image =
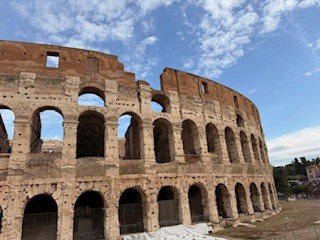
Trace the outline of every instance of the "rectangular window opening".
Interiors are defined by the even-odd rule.
[[[234,96],[234,104],[236,108],[239,108],[239,105],[237,96]]]
[[[59,66],[59,53],[57,52],[47,52],[46,61],[46,67],[51,68],[58,68]]]
[[[204,93],[208,93],[208,84],[206,82],[202,82],[201,85],[201,92]]]

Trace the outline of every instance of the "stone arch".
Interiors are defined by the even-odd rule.
[[[163,118],[158,118],[160,119],[156,119],[153,123],[154,128],[153,129],[154,149],[156,161],[158,163],[164,163],[172,161],[173,159],[172,154],[173,156],[174,150],[173,131],[171,123],[167,120]]]
[[[78,104],[81,105],[85,105],[101,107],[105,106],[105,92],[98,87],[96,86],[91,86],[93,85],[89,86],[85,86],[80,89],[78,96]]]
[[[22,227],[22,240],[27,239],[44,239],[53,240],[57,239],[57,227],[58,211],[58,207],[55,200],[51,196],[47,194],[39,194],[30,199],[27,203],[24,210],[23,222]]]
[[[252,203],[254,212],[262,212],[262,207],[260,201],[260,195],[257,187],[255,183],[251,183],[250,186],[250,196]]]
[[[261,159],[263,163],[266,163],[266,157],[265,156],[263,144],[260,138],[259,139],[259,146]]]
[[[86,239],[91,240],[100,239],[104,239],[104,206],[105,208],[104,200],[100,192],[94,191],[86,191],[81,194],[77,199],[74,205],[74,215],[73,238],[75,240]]]
[[[161,106],[161,109],[155,108],[152,105],[151,107],[153,111],[160,112],[165,112],[170,113],[171,111],[170,105],[170,101],[168,97],[166,95],[158,93],[156,93],[152,95],[151,104],[153,105],[155,103]]]
[[[262,182],[260,186],[261,190],[261,192],[263,200],[264,206],[266,210],[272,210],[272,208],[270,200],[271,200],[270,197],[272,196],[270,196],[268,191],[267,190],[266,186],[264,182]]]
[[[228,218],[232,217],[231,201],[229,192],[228,191],[227,187],[223,184],[222,185],[221,183],[217,185],[215,191],[216,203],[219,217],[224,218]]]
[[[2,105],[0,105],[0,153],[5,154],[10,154],[11,150],[10,139],[12,139],[14,131],[14,125],[15,115],[14,111],[10,108],[6,106]]]
[[[229,159],[231,163],[235,163],[239,162],[239,157],[237,148],[236,139],[235,135],[232,129],[228,127],[226,127],[225,130],[225,137]]]
[[[127,234],[141,232],[145,231],[146,221],[146,208],[145,204],[146,204],[145,200],[145,196],[136,188],[128,188],[124,191],[123,191],[119,199],[119,209],[118,207],[119,214],[120,234]]]
[[[272,185],[269,183],[268,184],[269,192],[271,200],[272,207],[275,211],[276,209],[276,204],[275,195],[273,191]]]
[[[77,158],[86,157],[104,157],[105,145],[105,120],[103,115],[95,111],[88,110],[82,113],[79,117],[79,122],[77,130]]]
[[[183,149],[185,154],[195,154],[199,155],[200,153],[200,149],[199,134],[198,129],[196,125],[192,120],[188,119],[182,122],[182,134]]]
[[[243,156],[246,163],[251,163],[251,157],[249,143],[246,135],[242,130],[240,133],[240,139],[242,151]]]
[[[207,206],[207,194],[204,188],[205,187],[198,184],[193,184],[193,185],[189,187],[188,194],[190,212],[192,223],[195,223],[204,222],[208,220]]]
[[[208,151],[210,153],[214,153],[218,155],[219,156],[221,156],[221,146],[218,129],[217,129],[215,125],[211,123],[208,123],[206,126],[206,135]]]
[[[141,140],[143,136],[142,129],[142,121],[139,115],[133,112],[125,112],[119,117],[118,124],[118,143],[119,159],[140,159],[141,155],[142,146],[141,145]]]
[[[246,197],[246,193],[244,188],[242,184],[238,182],[235,187],[235,193],[237,205],[238,213],[241,214],[248,214],[249,212]]]
[[[259,163],[260,159],[258,148],[258,145],[256,141],[256,139],[252,133],[251,136],[252,149],[254,153],[254,156],[257,162],[258,161]]]
[[[244,121],[241,115],[237,114],[236,119],[236,123],[238,127],[244,127]]]
[[[60,108],[59,108],[55,106],[44,106],[37,109],[32,113],[31,120],[31,131],[30,148],[30,152],[32,153],[47,152],[61,152],[62,150],[62,144],[64,133],[63,123],[64,121],[64,116]],[[44,125],[47,125],[46,122],[41,119],[41,115],[47,113],[48,115],[48,116],[44,118],[51,118],[50,122],[51,121],[53,121],[54,126],[45,126],[46,131],[47,129],[54,128],[56,132],[58,127],[60,129],[60,133],[59,134],[59,130],[57,134],[61,136],[61,139],[54,139],[61,144],[55,143],[56,147],[51,151],[44,146],[45,143],[42,130]],[[61,126],[58,118],[62,118],[61,121]]]
[[[180,215],[181,215],[179,207],[179,195],[178,190],[171,186],[163,186],[160,190],[157,197],[158,206],[159,210],[159,214],[158,218],[160,227],[168,226],[177,225],[181,223]]]

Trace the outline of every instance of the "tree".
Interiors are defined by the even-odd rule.
[[[274,168],[274,178],[277,191],[282,193],[286,195],[290,195],[291,194],[291,190],[289,185],[288,184],[288,178],[287,174],[286,167],[278,167]]]

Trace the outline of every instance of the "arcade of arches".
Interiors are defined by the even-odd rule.
[[[144,192],[140,189],[132,188],[128,188],[121,193],[118,202],[117,222],[119,223],[119,234],[137,233],[149,230],[150,222],[155,220],[155,219],[150,219],[148,211],[152,211],[159,227],[177,225],[182,223],[187,224],[195,224],[201,222],[206,222],[218,216],[213,224],[217,224],[223,220],[228,221],[233,224],[240,219],[244,221],[252,220],[255,213],[270,213],[276,210],[277,204],[273,195],[273,188],[271,184],[263,182],[258,185],[253,182],[248,186],[237,181],[232,194],[232,189],[221,183],[217,184],[214,192],[208,192],[204,186],[196,184],[190,186],[186,195],[189,207],[188,210],[181,206],[183,194],[173,186],[163,186],[158,191],[156,201],[157,210],[151,207]],[[105,196],[96,191],[85,191],[76,199],[73,212],[73,240],[85,239],[90,240],[105,238],[106,219],[105,211],[108,211],[108,199],[104,200]],[[58,210],[63,206],[58,206],[52,196],[45,194],[39,194],[27,201],[24,211],[22,229],[22,240],[37,239],[45,238],[51,240],[57,239],[58,217]],[[209,205],[216,206],[214,210],[209,211]],[[232,205],[234,200],[236,203],[236,209]],[[208,202],[212,201],[213,205]]]

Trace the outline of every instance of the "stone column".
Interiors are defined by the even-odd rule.
[[[20,169],[24,169],[26,162],[28,158],[28,154],[30,153],[31,129],[31,125],[29,121],[26,117],[21,118],[18,116],[14,122],[14,134],[12,142],[12,152],[11,154],[8,169],[9,167],[9,175],[11,171],[12,171]]]
[[[76,116],[71,117],[67,116],[66,115],[65,120],[63,125],[64,129],[64,135],[62,151],[62,166],[75,166],[76,162],[77,140],[77,132],[78,122]]]
[[[265,211],[265,207],[262,194],[261,188],[258,184],[257,188],[259,196],[259,199],[260,211],[263,211],[261,212]]]
[[[143,150],[141,153],[141,158],[145,160],[145,164],[148,165],[152,164],[156,162],[154,149],[153,134],[153,130],[154,126],[149,122],[144,122],[142,125],[142,136],[141,143]]]
[[[144,203],[146,207],[146,230],[149,232],[153,232],[159,229],[159,222],[158,218],[159,214],[159,209],[157,199],[157,194],[153,193],[147,195],[147,201],[148,202]]]
[[[239,134],[235,134],[235,138],[238,155],[240,165],[241,164],[245,164],[245,162],[242,149],[241,142]]]
[[[192,225],[191,215],[189,203],[188,192],[188,186],[182,186],[180,190],[180,212],[182,219],[182,224],[187,225]]]
[[[108,199],[111,204],[109,204],[105,207],[104,212],[105,212],[104,229],[105,233],[104,234],[106,239],[113,240],[118,240],[120,237],[120,232],[118,214],[118,210],[119,206],[118,202],[115,198],[114,194],[109,194],[108,197]],[[116,203],[114,204],[111,203]]]
[[[221,163],[226,165],[230,165],[231,164],[228,154],[226,140],[224,130],[223,131],[219,129],[219,139],[221,147],[221,153],[222,161]]]
[[[231,208],[232,225],[234,226],[238,224],[240,222],[239,217],[237,206],[237,204],[235,192],[233,188],[230,188],[229,192],[229,196]]]
[[[251,196],[250,189],[248,189],[246,190],[245,188],[245,193],[246,201],[248,208],[248,213],[250,216],[250,220],[253,220],[255,217],[254,213],[253,204],[251,198]]]
[[[205,129],[202,129],[202,128],[198,130],[199,134],[200,150],[201,159],[203,163],[208,164],[210,163],[210,156],[208,154],[208,149],[206,137],[206,133]],[[203,124],[204,126],[204,123]]]
[[[58,211],[58,221],[57,232],[58,240],[68,240],[73,239],[73,235],[74,217],[74,212],[72,204],[68,201],[67,201],[63,204],[59,204]]]
[[[4,216],[5,220],[3,226],[2,233],[3,231],[3,240],[21,239],[22,235],[23,212],[24,214],[23,203],[23,202],[20,196],[19,198],[19,187],[17,186],[11,186],[11,188],[8,194],[8,202],[7,209],[3,209],[4,211]]]
[[[208,199],[207,206],[208,204],[209,221],[214,224],[219,224],[219,216],[216,201],[216,197],[214,193],[215,191],[213,189],[209,189],[208,192],[207,201]]]
[[[105,124],[105,154],[106,162],[108,165],[112,165],[119,166],[119,162],[118,143],[118,122],[114,120],[107,120]]]
[[[181,123],[177,123],[179,124],[173,124],[173,130],[174,154],[174,160],[178,163],[185,163],[184,153],[183,149],[183,145],[181,136],[182,130]]]

